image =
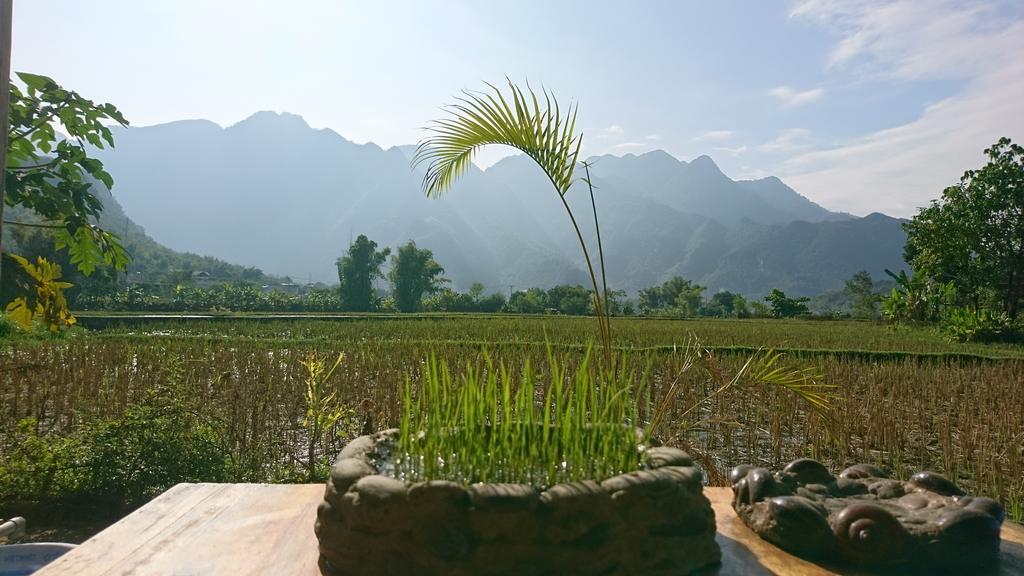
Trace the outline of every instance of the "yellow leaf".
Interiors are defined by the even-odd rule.
[[[27,300],[23,297],[19,297],[7,305],[6,309],[9,314],[11,319],[24,329],[31,329],[33,317],[33,313],[28,306]]]

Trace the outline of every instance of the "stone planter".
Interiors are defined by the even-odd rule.
[[[377,463],[391,450],[397,430],[357,438],[346,446],[333,468],[316,523],[322,573],[329,576],[404,574],[429,575],[467,575],[686,574],[720,560],[713,510],[702,492],[702,474],[683,451],[666,447],[649,448],[649,468],[602,480],[559,484],[542,491],[525,484],[475,484],[468,486],[446,481],[408,483],[378,473]]]

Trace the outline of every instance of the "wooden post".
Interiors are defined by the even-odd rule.
[[[3,254],[2,245],[3,221],[5,198],[5,189],[9,120],[9,93],[12,39],[12,28],[13,0],[0,0],[0,53],[0,107],[0,168],[3,172],[0,178],[0,274],[2,274],[2,258]]]

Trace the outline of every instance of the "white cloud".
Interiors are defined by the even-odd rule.
[[[711,130],[694,137],[690,140],[693,142],[716,141],[721,141],[731,139],[735,134],[735,132],[731,130]]]
[[[607,137],[621,136],[625,134],[625,129],[621,126],[616,124],[603,129],[600,132],[601,135]]]
[[[915,121],[867,134],[831,149],[803,151],[785,161],[778,171],[796,189],[828,207],[859,213],[881,211],[900,216],[910,216],[957,180],[964,171],[984,164],[983,150],[1002,136],[1024,141],[1024,20],[1008,21],[995,4],[954,4],[937,0],[903,2],[814,0],[800,3],[792,12],[792,16],[813,19],[840,32],[841,38],[826,64],[834,68],[857,66],[857,72],[889,80],[957,79],[967,81],[961,92],[925,108]]]
[[[830,55],[827,62],[829,69],[852,59],[863,51],[868,43],[872,39],[872,35],[865,31],[860,31],[843,38],[835,49]]]
[[[775,153],[790,154],[806,150],[811,146],[811,132],[803,128],[791,128],[782,131],[775,139],[757,146],[758,151],[766,153]]]
[[[644,148],[651,147],[650,143],[636,142],[624,142],[616,144],[612,148],[619,149],[625,149]]]
[[[748,145],[743,145],[736,147],[732,148],[728,147],[715,147],[714,150],[721,151],[725,152],[733,156],[738,156],[745,153],[748,149]]]
[[[803,91],[798,91],[788,86],[778,86],[768,91],[768,94],[781,102],[784,106],[791,107],[799,106],[820,100],[824,96],[825,90],[822,88],[816,88]]]
[[[653,141],[657,141],[661,140],[661,136],[658,134],[652,134],[645,136],[646,141],[647,140]]]
[[[815,20],[839,35],[841,39],[826,61],[827,67],[839,67],[857,64],[874,73],[905,79],[972,78],[980,70],[993,68],[993,55],[1002,50],[1019,50],[1020,40],[1019,23],[1007,25],[1005,15],[1000,12],[999,2],[985,1],[954,2],[949,0],[806,0],[797,4],[791,12],[791,17]]]

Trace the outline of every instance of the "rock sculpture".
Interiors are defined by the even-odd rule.
[[[859,464],[846,468],[836,478],[819,462],[807,458],[790,462],[780,473],[745,465],[734,467],[729,476],[734,495],[733,507],[746,524],[761,537],[794,554],[821,560],[839,560],[862,566],[916,568],[927,571],[937,568],[955,573],[984,569],[997,560],[1004,511],[999,503],[989,498],[968,496],[950,480],[932,472],[921,472],[904,481],[893,479],[873,465]]]

